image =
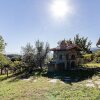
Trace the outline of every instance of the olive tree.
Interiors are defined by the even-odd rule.
[[[36,68],[37,70],[37,68],[41,68],[41,70],[43,66],[47,57],[47,55],[49,51],[49,44],[48,43],[44,44],[44,42],[42,42],[38,40],[35,42],[35,46],[33,49],[33,46],[29,43],[24,47],[22,47],[22,61],[25,62],[26,66],[27,69],[28,67],[29,71],[31,71]]]
[[[41,68],[41,70],[43,66],[47,57],[47,55],[49,51],[49,44],[47,42],[45,46],[44,43],[45,42],[40,42],[38,39],[35,44],[36,58],[35,57],[37,66]]]
[[[31,44],[30,43],[26,43],[28,44],[24,47],[22,47],[22,61],[26,63],[25,64],[26,66],[24,67],[30,71],[34,68],[32,67],[35,67],[34,56],[35,58],[35,50]]]

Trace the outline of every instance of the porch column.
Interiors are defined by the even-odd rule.
[[[65,70],[67,70],[67,62],[65,62]]]
[[[57,64],[55,64],[55,71],[57,71]]]

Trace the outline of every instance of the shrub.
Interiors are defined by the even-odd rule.
[[[10,64],[11,70],[14,72],[12,73],[17,73],[22,71],[23,69],[23,65],[22,67],[23,63],[20,61],[13,61],[15,62],[11,62]]]
[[[100,50],[98,50],[95,54],[96,57],[100,57]]]
[[[94,54],[86,54],[84,55],[83,56],[85,64],[86,63],[92,61],[93,61],[93,60],[95,56]]]
[[[95,54],[93,61],[95,63],[100,63],[100,51],[97,51]]]

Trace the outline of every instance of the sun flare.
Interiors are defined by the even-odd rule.
[[[71,9],[71,7],[68,1],[69,0],[54,0],[51,5],[50,8],[52,15],[56,18],[62,18],[68,14],[70,13]]]

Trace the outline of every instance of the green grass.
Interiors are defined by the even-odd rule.
[[[88,67],[95,68],[96,67],[100,67],[100,63],[86,63],[88,64],[83,64],[83,66]]]
[[[2,76],[0,76],[0,100],[99,100],[100,96],[100,91],[97,87],[93,88],[89,88],[85,86],[86,80],[83,81],[70,84],[62,83],[61,79],[60,81],[59,79],[57,83],[51,83],[47,81],[51,80],[50,78],[39,76],[40,77],[34,76],[35,77],[31,76],[30,79],[32,80],[25,80],[19,79],[15,79],[15,77],[13,77],[6,79],[6,76],[4,75]],[[91,79],[96,79],[96,76],[95,76]],[[35,83],[34,80],[37,80]]]

